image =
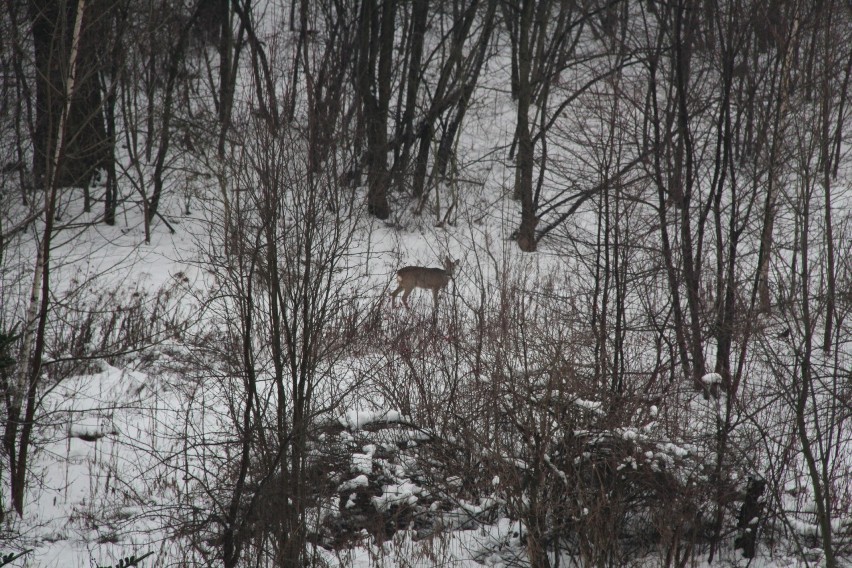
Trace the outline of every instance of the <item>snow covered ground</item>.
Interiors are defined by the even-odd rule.
[[[789,400],[772,389],[777,378],[763,362],[746,361],[748,383],[727,417],[726,396],[706,397],[669,367],[656,376],[639,375],[634,399],[619,401],[608,384],[589,384],[592,339],[600,322],[592,292],[602,260],[591,253],[600,234],[600,211],[589,203],[564,223],[560,239],[543,240],[537,253],[522,254],[511,237],[519,224],[518,202],[510,197],[515,175],[511,157],[515,106],[508,91],[510,62],[504,53],[490,58],[457,146],[458,185],[437,184],[442,206],[414,216],[411,196],[393,194],[393,216],[384,223],[358,210],[344,268],[333,280],[355,297],[353,313],[369,315],[348,331],[336,320],[334,333],[356,335],[357,352],[342,350],[328,366],[315,396],[331,409],[318,422],[311,458],[325,466],[324,492],[305,514],[316,562],[345,567],[406,566],[527,566],[525,524],[514,514],[528,506],[532,471],[543,471],[543,494],[560,505],[546,520],[584,528],[605,517],[607,495],[572,494],[605,455],[612,478],[636,475],[624,502],[657,501],[659,517],[627,520],[648,525],[651,536],[627,562],[633,566],[674,565],[665,548],[712,511],[678,510],[681,502],[709,503],[720,495],[688,494],[696,487],[708,488],[721,424],[734,424],[724,441],[736,449],[719,484],[731,493],[721,547],[711,553],[707,545],[678,548],[687,566],[820,566],[812,491],[795,447]],[[217,224],[224,210],[211,165],[196,165],[211,177],[189,177],[182,164],[173,171],[173,191],[166,193],[160,209],[175,231],[155,219],[150,243],[145,243],[141,206],[128,197],[115,228],[96,223],[98,213],[84,214],[74,189],[64,194],[64,214],[80,222],[58,234],[52,279],[58,341],[48,351],[23,518],[9,512],[3,522],[0,553],[29,550],[12,566],[55,567],[115,566],[123,558],[148,556],[140,566],[216,565],[215,530],[228,493],[216,485],[230,464],[241,412],[233,393],[242,382],[225,363],[239,351],[221,331],[238,318],[217,287]],[[626,341],[627,370],[651,368],[666,347],[649,348],[669,301],[658,258],[647,251],[657,243],[655,211],[623,215],[637,242],[626,273],[638,283],[646,273],[659,269],[658,281],[639,292],[625,284],[630,335]],[[736,517],[749,472],[784,472],[773,481],[772,542],[759,542],[757,558],[746,559],[734,548]],[[410,311],[391,307],[387,296],[402,265],[439,266],[446,255],[461,262],[433,322],[431,293],[415,290]],[[597,183],[595,170],[555,144],[542,200]],[[37,245],[29,233],[9,248],[4,262],[25,276],[4,281],[5,310],[20,312],[27,300]],[[847,424],[836,430],[833,479],[849,479]],[[473,331],[520,327],[522,314],[535,323],[505,342],[479,345]],[[117,355],[80,360],[74,354],[78,342],[118,341]],[[583,130],[592,145],[601,117],[571,115],[560,128]],[[92,314],[95,337],[66,336],[78,314]],[[843,540],[852,532],[852,518],[841,504],[832,525]],[[753,335],[768,342],[784,333],[777,322],[761,320]],[[261,396],[272,392],[271,370],[258,363]],[[452,454],[445,464],[419,450],[431,445]],[[722,383],[720,373],[705,373],[699,382],[709,391]],[[580,555],[564,554],[557,566],[584,565]],[[452,430],[432,419],[443,416],[462,417]],[[839,503],[852,503],[848,486],[836,496]],[[708,340],[705,356],[711,362],[717,347]],[[755,426],[763,415],[773,417],[763,431]],[[470,470],[446,471],[462,463],[470,458]],[[486,307],[506,310],[490,321]],[[640,194],[628,207],[649,206]],[[616,538],[615,529],[606,527],[601,538]],[[366,189],[354,190],[360,208]],[[625,112],[625,120],[641,121],[635,112]],[[448,224],[439,223],[453,202]],[[477,415],[480,404],[495,413]],[[256,342],[266,348],[264,331]]]
[[[223,403],[222,384],[205,384],[176,364],[186,347],[176,338],[165,338],[154,348],[121,357],[115,366],[101,359],[88,362],[89,371],[63,380],[44,394],[24,519],[11,515],[5,520],[18,548],[31,549],[18,565],[52,567],[115,566],[121,558],[153,553],[141,566],[179,566],[185,551],[173,525],[176,511],[192,511],[190,484],[204,472],[192,471],[187,448],[194,435],[206,436],[226,427],[217,408]],[[468,503],[460,502],[441,514],[445,532],[423,533],[414,528],[397,531],[383,543],[367,532],[348,548],[333,551],[318,547],[314,553],[332,566],[512,566],[525,563],[519,521],[487,513],[499,499],[496,493]],[[98,281],[120,286],[129,301],[141,294],[153,302],[159,290],[170,289],[162,307],[191,321],[195,295],[186,292],[206,285],[205,276],[193,259],[191,232],[201,226],[190,218],[174,218],[178,233],[171,235],[156,225],[152,245],[141,244],[138,227],[130,223],[105,246],[99,226],[92,227],[88,238],[76,240],[56,281],[62,283],[98,274]],[[426,223],[402,231],[380,226],[370,228],[370,248],[364,286],[382,302],[395,267],[409,263],[432,264],[444,251],[463,262],[456,286],[443,301],[478,293],[469,272],[479,257],[511,255],[531,271],[543,270],[552,260],[547,253],[523,258],[506,245],[506,221],[498,194],[493,192],[487,209],[488,195],[475,196],[474,203],[461,208],[456,226],[435,229]],[[390,434],[391,448],[402,437],[411,444],[429,438],[429,431],[406,429],[413,421],[397,408],[382,406],[381,397],[369,396],[369,405],[343,408],[338,416],[338,442],[362,449],[351,454],[350,471],[338,473],[339,493],[351,492],[350,500],[341,502],[339,511],[355,506],[357,490],[367,488],[368,478],[378,471],[393,481],[382,484],[382,493],[369,501],[379,513],[395,505],[431,502],[430,489],[413,480],[404,459],[388,459],[364,429],[402,427],[402,433]],[[594,436],[618,436],[629,443],[657,445],[657,451],[639,455],[638,461],[672,463],[693,451],[662,440],[655,431],[658,406],[650,405],[644,428],[627,427]],[[806,566],[804,559],[767,551],[770,556],[746,560],[729,547],[717,552],[713,565]],[[432,298],[425,292],[414,293],[412,314],[386,305],[384,315],[405,325],[420,325],[427,320]],[[692,397],[693,427],[712,422],[720,411],[720,402]],[[591,415],[601,415],[602,401],[578,397],[573,404]],[[635,558],[633,566],[658,565],[662,559],[653,555]],[[320,517],[339,515],[336,503],[331,502]],[[709,565],[700,552],[691,561],[692,567]],[[704,382],[713,383],[718,377],[709,373]],[[803,526],[797,529],[806,534],[816,528]],[[623,465],[636,469],[636,460]]]

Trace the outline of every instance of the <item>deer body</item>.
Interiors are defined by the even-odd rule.
[[[408,308],[407,298],[415,288],[427,289],[432,291],[435,309],[437,309],[438,295],[439,291],[447,286],[454,274],[455,269],[459,261],[453,262],[448,256],[444,261],[444,268],[434,268],[415,266],[407,266],[398,270],[396,274],[398,286],[391,294],[393,306],[398,293],[403,292],[402,299],[403,304]]]

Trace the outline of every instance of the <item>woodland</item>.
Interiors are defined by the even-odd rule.
[[[852,2],[831,0],[3,0],[0,23],[0,566],[444,566],[845,566],[852,563],[852,167],[849,94],[852,75]],[[398,269],[431,276],[395,303]]]

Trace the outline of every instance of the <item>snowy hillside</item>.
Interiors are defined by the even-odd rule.
[[[33,0],[9,4],[0,17],[0,161],[0,427],[0,565],[36,567],[297,566],[843,566],[852,562],[852,171],[849,148],[852,15],[842,2],[663,2],[515,0],[199,1],[155,3]]]

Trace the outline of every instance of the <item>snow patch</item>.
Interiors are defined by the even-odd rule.
[[[343,492],[352,491],[358,488],[364,487],[368,487],[369,481],[367,475],[361,474],[354,478],[344,482],[338,487],[338,492]]]
[[[701,379],[702,383],[707,385],[718,384],[722,384],[722,376],[718,373],[712,372],[714,373],[708,373],[704,375]]]
[[[589,410],[599,415],[603,415],[602,403],[597,401],[586,400],[578,398],[573,403],[577,406]]]
[[[383,494],[379,496],[374,496],[371,500],[377,510],[383,512],[388,511],[391,507],[399,505],[412,505],[418,501],[418,496],[424,492],[422,488],[410,482],[404,482],[399,484],[383,485]]]
[[[359,409],[354,409],[348,411],[338,419],[339,423],[349,430],[357,430],[374,423],[397,423],[405,421],[405,417],[399,412],[395,410],[382,410],[374,411]]]

